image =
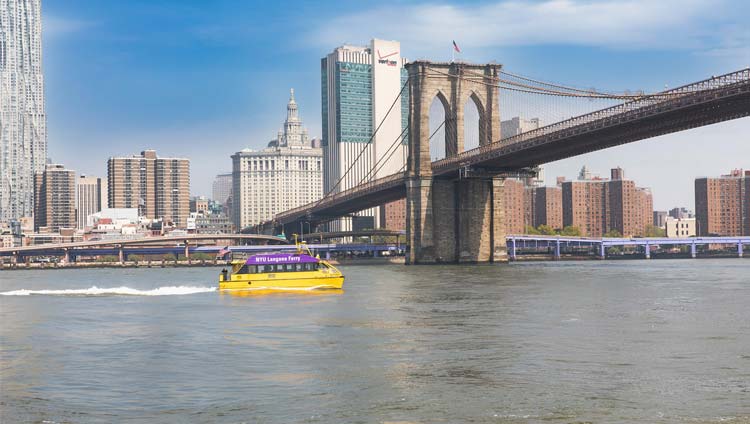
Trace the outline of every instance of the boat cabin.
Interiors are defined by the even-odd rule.
[[[232,274],[259,274],[276,273],[297,272],[314,271],[327,268],[319,259],[306,254],[297,254],[264,254],[251,256],[245,261],[236,261],[232,263]]]

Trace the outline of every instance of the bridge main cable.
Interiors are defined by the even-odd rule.
[[[491,77],[466,70],[465,72],[482,79],[482,81],[472,80],[463,76],[448,73],[432,68],[427,68],[439,74],[498,88],[498,89],[533,94],[566,97],[620,100],[630,100],[661,99],[677,97],[685,95],[687,93],[669,93],[639,94],[634,95],[607,93],[568,88],[563,86],[557,86],[553,84],[541,83],[543,85],[548,85],[558,87],[577,92],[562,91],[525,84],[509,80],[498,78],[492,78],[496,83],[489,83],[483,80]]]

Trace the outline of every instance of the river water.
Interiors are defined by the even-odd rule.
[[[345,291],[324,294],[300,292],[231,296],[215,292],[218,268],[45,270],[0,272],[0,422],[145,423],[199,422],[214,423],[378,423],[383,422],[594,423],[750,423],[750,259],[556,262],[471,266],[345,266]]]

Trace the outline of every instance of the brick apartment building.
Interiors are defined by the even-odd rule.
[[[729,174],[716,178],[703,177],[695,179],[695,210],[697,221],[697,231],[699,236],[735,236],[750,235],[750,170],[734,169]]]
[[[143,216],[151,219],[162,219],[166,222],[171,222],[178,227],[186,227],[190,209],[190,169],[189,160],[184,158],[165,158],[157,157],[155,150],[144,150],[139,156],[123,157],[113,157],[108,160],[108,191],[109,207],[114,208],[137,208],[139,216]]]

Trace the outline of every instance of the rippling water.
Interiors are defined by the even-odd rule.
[[[356,266],[343,268],[347,278],[344,292],[256,294],[243,297],[214,292],[218,268],[22,271],[0,273],[0,420],[4,422],[203,422],[334,423],[403,421],[424,423],[445,422],[514,423],[537,422],[750,422],[750,259],[526,263],[476,266]]]

